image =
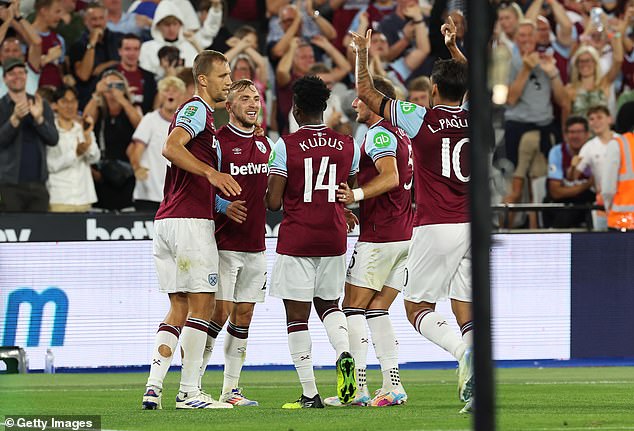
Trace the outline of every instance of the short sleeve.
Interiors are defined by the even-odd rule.
[[[580,172],[585,173],[584,171],[588,168],[592,169],[591,168],[591,148],[592,146],[591,141],[585,143],[582,147],[579,152],[579,156],[580,160],[575,169]]]
[[[191,136],[193,138],[203,131],[206,126],[206,109],[202,102],[195,100],[189,102],[179,111],[175,122],[175,126],[178,126],[186,130]]]
[[[353,176],[354,175],[359,171],[360,153],[360,149],[355,140],[353,139],[354,150],[353,159],[349,176]]]
[[[375,162],[382,157],[389,156],[396,157],[397,141],[396,136],[388,130],[381,126],[372,128],[366,133],[365,150],[366,154]]]
[[[280,137],[274,146],[269,159],[269,175],[273,174],[285,177],[287,177],[287,159],[286,146],[284,140]]]
[[[267,135],[266,137],[265,137],[270,150],[273,150],[275,144],[274,143]]]
[[[426,108],[410,102],[392,100],[391,107],[391,120],[393,125],[399,127],[405,131],[410,138],[415,137],[422,126],[426,112]]]
[[[557,180],[563,181],[564,177],[561,144],[550,149],[548,160],[549,165],[548,168],[548,179]]]
[[[142,143],[146,146],[149,144],[152,132],[152,121],[148,117],[151,113],[145,115],[140,122],[133,134],[132,139],[134,141],[138,141]]]

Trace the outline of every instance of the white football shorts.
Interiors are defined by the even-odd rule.
[[[218,272],[219,260],[215,237],[215,225],[214,220],[182,218],[157,219],[154,223],[153,253],[159,284],[159,290],[163,293],[213,293],[217,291],[219,281]]]
[[[264,302],[266,289],[267,269],[267,264],[266,257],[264,252],[242,252],[223,250],[219,250],[219,286],[216,296],[216,300],[235,302],[240,302],[257,303]]]
[[[414,228],[405,270],[405,276],[403,294],[405,300],[417,303],[422,301],[432,303],[448,298],[468,302],[472,302],[471,263],[470,230],[470,223],[458,223],[456,224],[442,224],[419,226]]]
[[[367,288],[379,291],[385,286],[401,291],[404,279],[404,271],[408,253],[410,241],[399,241],[397,242],[376,243],[364,242],[357,242],[348,267],[346,282],[355,286]]]
[[[314,296],[326,300],[336,300],[342,296],[345,282],[346,266],[346,255],[325,257],[301,257],[278,254],[272,271],[270,295],[279,298],[312,303]]]

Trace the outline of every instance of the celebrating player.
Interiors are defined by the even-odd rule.
[[[411,148],[410,140],[404,131],[392,125],[370,110],[365,103],[357,98],[352,105],[357,113],[357,121],[369,125],[361,150],[357,188],[352,191],[346,183],[342,183],[338,192],[338,200],[348,205],[359,200],[360,208],[360,236],[348,269],[343,306],[343,311],[347,318],[351,352],[355,361],[358,387],[357,397],[353,403],[357,405],[388,406],[402,404],[408,399],[400,380],[398,365],[397,342],[389,316],[388,309],[402,288],[404,271],[412,230],[413,216],[410,191],[412,183]],[[366,383],[366,360],[368,348],[368,335],[366,327],[366,319],[371,333],[375,351],[380,363],[383,376],[383,385],[378,394],[371,400]],[[396,98],[394,86],[389,80],[376,77],[373,82],[377,90],[391,98]],[[325,399],[326,405],[341,405],[336,396]]]
[[[306,408],[324,408],[316,386],[311,355],[311,339],[307,328],[312,301],[337,355],[337,394],[341,402],[345,404],[353,400],[356,394],[355,367],[353,358],[350,353],[346,318],[337,305],[345,283],[347,236],[347,224],[344,206],[336,200],[337,184],[353,179],[358,169],[359,151],[351,137],[334,131],[323,124],[323,115],[330,92],[322,80],[312,75],[296,80],[293,86],[293,115],[300,127],[297,132],[281,137],[275,145],[269,164],[270,169],[266,202],[269,209],[278,211],[283,205],[284,215],[279,231],[276,262],[273,269],[270,294],[283,299],[286,312],[289,349],[303,389],[301,397],[295,402],[284,404],[283,408],[291,409]]]
[[[217,402],[199,388],[198,379],[210,320],[214,305],[214,293],[218,288],[218,253],[214,235],[213,200],[217,189],[227,196],[237,196],[242,189],[231,176],[217,170],[220,161],[211,105],[226,100],[231,81],[229,65],[223,53],[207,50],[198,54],[194,61],[193,71],[197,94],[178,109],[172,121],[163,154],[172,164],[167,168],[163,198],[155,218],[153,252],[161,292],[168,293],[170,301],[170,310],[157,332],[150,373],[142,405],[144,409],[160,409],[163,380],[171,361],[181,328],[182,369],[180,390],[176,398],[176,409],[213,408],[231,408],[232,404]]]
[[[256,137],[254,133],[261,105],[259,93],[253,82],[247,79],[242,79],[232,83],[226,104],[230,119],[228,124],[219,129],[217,134],[222,154],[221,172],[231,173],[244,191],[238,198],[232,198],[228,201],[217,197],[217,208],[220,213],[217,217],[216,239],[219,251],[219,287],[216,296],[216,307],[211,319],[203,360],[202,375],[210,358],[216,338],[230,315],[224,346],[225,363],[223,388],[220,400],[236,406],[257,406],[259,402],[247,399],[237,386],[245,356],[249,327],[256,302],[264,302],[266,280],[265,233],[266,213],[264,198],[267,187],[268,163],[272,142],[265,137]]]
[[[471,270],[468,183],[470,178],[468,124],[469,114],[461,105],[466,89],[467,71],[465,63],[453,59],[436,61],[432,71],[432,110],[407,102],[397,101],[386,96],[375,89],[368,71],[368,50],[371,34],[369,29],[365,37],[354,33],[352,42],[356,53],[356,82],[359,98],[365,102],[371,110],[405,131],[412,140],[414,167],[416,210],[413,233],[405,271],[404,299],[408,319],[418,332],[453,355],[459,362],[459,397],[470,409],[473,390],[471,300]],[[451,300],[452,310],[461,329],[462,339],[449,327],[444,317],[435,311],[436,302],[448,296]],[[452,39],[446,32],[445,39]]]

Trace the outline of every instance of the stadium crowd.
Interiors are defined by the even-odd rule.
[[[162,198],[166,160],[160,155],[174,111],[195,91],[191,67],[196,54],[207,47],[224,53],[229,61],[233,80],[252,79],[263,100],[259,123],[263,133],[273,139],[299,128],[291,112],[293,83],[302,76],[317,75],[333,90],[325,114],[326,125],[361,142],[368,126],[355,122],[354,53],[350,47],[349,29],[362,34],[369,28],[373,29],[369,60],[372,75],[386,77],[396,86],[397,98],[428,106],[431,94],[429,75],[436,59],[450,57],[439,29],[449,15],[456,24],[458,49],[465,51],[466,0],[297,0],[136,0],[132,3],[115,0],[0,0],[0,58],[3,78],[0,87],[0,212],[156,211]],[[625,132],[634,114],[634,0],[520,0],[490,4],[497,17],[492,33],[491,87],[499,118],[499,141],[493,145],[495,172],[506,172],[498,202],[564,202],[601,204],[602,159],[613,132]],[[544,213],[543,221],[529,216],[526,226],[576,227],[588,222],[582,213]],[[230,120],[223,102],[214,112],[217,129]],[[596,228],[605,227],[605,216],[598,212],[593,219]]]

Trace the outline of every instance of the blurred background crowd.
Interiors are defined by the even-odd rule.
[[[101,0],[0,0],[0,61],[3,67],[0,91],[0,212],[156,211],[161,200],[166,161],[160,154],[173,113],[195,91],[191,68],[195,55],[204,48],[224,52],[230,62],[233,79],[253,79],[262,97],[261,127],[271,139],[298,129],[291,113],[291,83],[307,74],[320,76],[332,90],[324,120],[329,127],[354,136],[359,145],[367,128],[355,122],[354,56],[350,48],[348,32],[373,28],[370,66],[373,74],[387,77],[398,87],[398,97],[429,107],[431,90],[429,77],[435,59],[450,57],[439,29],[450,15],[457,26],[457,46],[464,51],[465,33],[470,24],[464,0]],[[496,17],[491,40],[490,84],[495,116],[496,142],[491,144],[493,203],[546,202],[601,203],[601,179],[606,146],[614,134],[630,129],[634,116],[634,0],[519,0],[515,2],[491,2],[491,12]],[[599,230],[606,225],[601,211],[594,211],[591,221],[584,211],[546,212],[539,214],[520,214],[505,221],[509,226],[571,228],[591,224]],[[227,112],[221,104],[214,111],[217,129],[228,122]]]

